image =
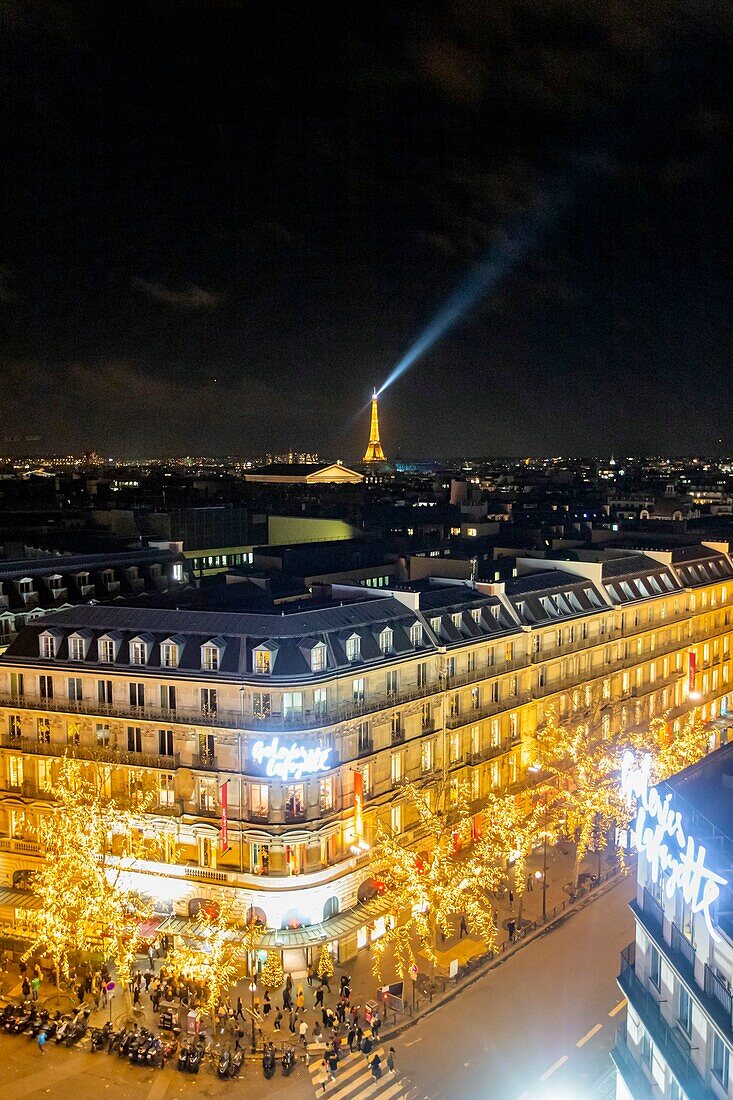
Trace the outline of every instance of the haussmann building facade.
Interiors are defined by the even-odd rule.
[[[109,765],[110,792],[121,800],[140,789],[154,792],[144,828],[159,838],[162,854],[128,869],[135,887],[152,898],[163,930],[182,935],[201,901],[230,894],[268,929],[262,946],[282,948],[287,968],[297,969],[324,940],[344,959],[377,938],[394,915],[369,873],[369,851],[379,820],[417,844],[404,803],[404,783],[440,779],[468,783],[480,830],[482,802],[490,792],[525,792],[535,756],[534,739],[551,706],[565,720],[593,717],[607,729],[639,725],[663,713],[677,724],[696,706],[718,740],[725,738],[730,699],[733,566],[724,546],[710,544],[669,552],[595,554],[590,561],[519,560],[517,578],[494,585],[434,580],[391,590],[334,589],[329,605],[279,614],[233,614],[100,606],[77,606],[25,627],[0,660],[0,921],[7,934],[33,900],[22,888],[43,857],[34,838],[37,816],[49,812],[48,788],[64,754]]]

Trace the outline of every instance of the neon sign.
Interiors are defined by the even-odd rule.
[[[276,777],[286,782],[291,778],[299,780],[305,776],[329,770],[330,748],[317,747],[309,748],[299,744],[279,745],[279,738],[275,737],[268,745],[262,740],[256,742],[252,748],[252,756],[255,763],[259,765],[266,764],[266,774],[270,777]]]
[[[702,913],[711,938],[717,942],[722,938],[713,926],[710,908],[720,895],[720,888],[729,882],[705,865],[706,849],[685,833],[681,812],[672,808],[672,792],[662,799],[656,787],[649,785],[651,758],[647,753],[638,764],[633,753],[628,749],[623,756],[621,775],[621,790],[629,806],[635,798],[637,802],[637,819],[632,831],[633,842],[638,852],[645,854],[650,865],[652,882],[656,883],[666,873],[665,892],[670,900],[678,890],[693,913]]]

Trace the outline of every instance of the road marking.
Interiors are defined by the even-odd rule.
[[[421,1041],[422,1041],[422,1037],[419,1037],[415,1039],[408,1043],[404,1043],[403,1046],[405,1047],[409,1047]]]
[[[608,1013],[609,1017],[613,1017],[619,1013],[626,1005],[626,1001],[627,1000],[623,999]]]
[[[597,1032],[601,1030],[603,1025],[599,1023],[595,1025],[576,1043],[576,1047],[580,1048],[586,1044]]]
[[[563,1055],[539,1078],[540,1082],[544,1082],[562,1066],[568,1061],[568,1055]]]

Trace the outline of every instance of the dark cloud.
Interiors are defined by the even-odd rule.
[[[626,440],[693,450],[724,431],[730,340],[733,86],[730,7],[711,0],[446,0],[432,4],[375,0],[333,13],[329,5],[161,4],[91,5],[49,1],[0,7],[0,87],[7,123],[1,136],[6,224],[3,259],[11,276],[1,283],[0,368],[13,384],[2,387],[2,412],[11,423],[29,416],[23,370],[46,398],[32,413],[50,446],[122,444],[125,431],[145,448],[255,450],[294,445],[320,450],[363,449],[356,411],[471,269],[559,198],[484,300],[384,396],[385,437],[405,453],[622,449]]]
[[[132,281],[133,287],[156,301],[160,302],[173,308],[186,311],[211,310],[218,308],[222,301],[222,295],[203,288],[195,284],[190,284],[183,290],[174,290],[157,282],[150,282],[136,277]]]

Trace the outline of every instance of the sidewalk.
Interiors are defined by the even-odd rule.
[[[519,900],[515,896],[511,905],[508,891],[494,901],[499,931],[499,942],[494,958],[517,949],[510,944],[507,926],[512,919],[519,935],[542,918],[542,881],[535,878],[535,872],[543,870],[543,852],[541,848],[528,859],[527,870],[532,885],[522,898],[520,926]],[[351,1004],[361,1006],[360,1020],[364,1025],[363,1007],[367,1001],[376,1000],[378,988],[398,981],[392,958],[385,955],[380,979],[375,978],[372,969],[372,952],[363,949],[356,957],[337,967],[324,998],[324,1005],[334,1011],[338,1001],[341,974],[349,975],[351,980]],[[315,1007],[315,996],[320,983],[316,978],[311,988],[307,984],[305,972],[293,972],[293,1000],[301,982],[305,997],[305,1011],[298,1014],[294,1033],[289,1030],[289,1014],[283,1015],[281,1032],[274,1031],[274,1018],[282,1003],[282,990],[271,992],[272,1010],[268,1017],[255,1021],[256,1044],[261,1047],[262,1039],[283,1043],[296,1042],[298,1024],[304,1017],[309,1024],[308,1037],[312,1043],[317,1020],[326,1034],[321,1011]],[[454,934],[438,945],[436,969],[437,995],[456,991],[456,982],[449,979],[451,962],[457,962],[459,980],[472,959],[487,956],[486,943],[470,932],[461,939],[459,933],[460,917],[457,913],[454,922]],[[562,841],[547,851],[546,925],[570,906],[570,892],[574,863],[574,845]],[[424,993],[432,970],[429,959],[419,960],[419,976],[414,988],[409,976],[404,979],[405,1016],[382,1012],[384,1038],[401,1029],[409,1020],[429,1009],[434,1002],[436,991]],[[250,1051],[252,1038],[251,997],[247,980],[243,980],[232,989],[230,1000],[234,1007],[241,996],[247,1022],[238,1021],[244,1032],[243,1046]],[[588,854],[581,867],[579,886],[586,888],[598,871],[597,854]],[[143,992],[141,1007],[136,1014],[139,1023],[150,1027],[156,1023],[149,995]],[[100,1026],[111,1017],[109,1007],[91,1011],[91,1026]],[[206,1019],[205,1027],[214,1042],[228,1044],[233,1041],[231,1032],[216,1036],[211,1022]],[[124,1008],[121,990],[112,1003],[112,1020],[117,1021]],[[40,992],[40,1003],[56,992],[55,988],[44,982]],[[604,856],[601,868],[604,877],[615,864],[615,851],[609,863]],[[16,998],[21,996],[19,976],[6,995]],[[148,959],[138,960],[138,969],[144,972],[149,966]],[[155,961],[155,972],[166,964],[164,957]],[[258,985],[257,996],[263,1002],[265,990]],[[182,1021],[185,1032],[185,1012],[181,1010]]]

